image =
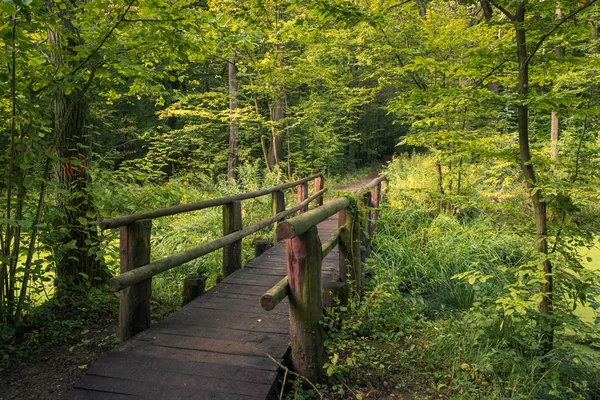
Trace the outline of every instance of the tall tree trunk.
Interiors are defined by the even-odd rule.
[[[529,143],[528,120],[528,108],[527,101],[529,81],[529,65],[526,42],[526,31],[524,26],[526,7],[526,0],[517,1],[515,16],[517,53],[519,69],[518,74],[519,78],[518,89],[519,98],[518,113],[519,146],[521,167],[525,178],[527,187],[530,191],[533,205],[537,239],[537,249],[542,259],[542,266],[546,281],[540,285],[540,289],[543,294],[539,309],[542,314],[541,327],[541,342],[544,352],[552,351],[554,331],[549,317],[552,311],[552,264],[547,258],[548,251],[547,232],[547,204],[542,198],[540,190],[535,190],[536,182],[534,167],[531,161],[531,155]]]
[[[439,211],[442,212],[444,211],[444,206],[443,197],[445,193],[444,191],[443,184],[443,173],[442,166],[439,160],[436,160],[435,164],[437,176],[437,189],[440,196],[439,205]]]
[[[559,120],[557,111],[552,111],[551,114],[551,153],[550,157],[553,161],[557,159],[558,151],[559,129]]]
[[[285,97],[283,94],[277,99],[275,106],[272,107],[271,118],[272,116],[272,137],[269,149],[269,162],[271,169],[280,168],[280,163],[283,156],[283,150],[281,136],[278,127],[278,122],[284,119]]]
[[[559,115],[557,111],[551,111],[551,154],[550,158],[553,160],[556,160],[558,155],[559,125]],[[559,45],[555,50],[556,58],[558,61],[564,54],[564,47]],[[558,3],[555,13],[558,20],[562,20],[563,14]]]
[[[227,180],[237,180],[237,163],[238,165],[237,150],[238,120],[236,115],[236,111],[238,107],[238,93],[237,70],[235,57],[232,57],[228,63],[228,77],[230,101],[230,127],[229,144],[228,167],[228,171]]]
[[[52,109],[54,118],[54,152],[59,161],[54,170],[56,179],[62,192],[57,199],[57,212],[53,222],[55,231],[61,233],[55,243],[57,290],[57,297],[65,299],[72,297],[74,289],[83,289],[84,284],[98,284],[107,280],[109,272],[97,258],[92,248],[98,245],[98,238],[95,221],[95,213],[89,175],[86,170],[84,163],[88,163],[91,153],[92,137],[86,128],[89,111],[89,104],[86,92],[93,77],[93,71],[87,83],[75,88],[67,94],[63,88],[57,89],[53,97]],[[59,32],[55,30],[49,30],[49,43],[53,45],[54,49],[51,55],[52,61],[57,68],[65,66],[65,52],[84,44],[78,39],[77,30],[61,10],[58,14],[62,20],[62,25],[69,34],[68,41],[62,41]]]

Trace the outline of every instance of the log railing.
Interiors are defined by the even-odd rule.
[[[323,339],[319,322],[322,311],[322,296],[327,297],[331,293],[322,293],[321,278],[321,268],[323,260],[337,244],[339,248],[339,272],[340,282],[329,283],[323,287],[323,292],[335,291],[340,299],[347,298],[348,283],[352,282],[354,289],[360,293],[364,282],[362,265],[370,250],[370,239],[376,227],[382,188],[385,183],[385,176],[380,176],[355,192],[353,196],[337,198],[319,207],[280,223],[277,228],[276,237],[286,240],[287,275],[260,298],[261,306],[268,311],[274,309],[285,297],[289,297],[290,319],[290,330],[292,365],[295,371],[314,382],[319,381],[322,375],[322,368],[324,360]],[[317,230],[317,225],[339,212],[339,231],[322,245]]]
[[[318,205],[323,205],[324,183],[323,177],[319,174],[295,181],[256,191],[193,203],[158,209],[137,214],[104,220],[100,224],[100,228],[104,229],[120,227],[120,274],[109,281],[112,291],[121,291],[119,323],[120,336],[123,341],[150,327],[150,302],[152,277],[160,273],[222,248],[223,252],[222,275],[226,277],[242,267],[242,239],[273,224],[276,226],[288,216],[296,213],[300,214],[308,210],[309,203],[316,200]],[[150,241],[152,225],[151,219],[204,209],[218,206],[223,206],[223,237],[151,263]],[[272,194],[272,216],[247,227],[242,227],[242,212],[241,201],[254,198]],[[298,204],[286,210],[284,190],[298,187]],[[314,180],[314,193],[309,196],[309,182]],[[280,240],[276,234],[275,240]]]

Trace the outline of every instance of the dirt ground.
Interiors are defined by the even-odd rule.
[[[12,366],[0,375],[0,399],[4,400],[13,399],[29,399],[42,400],[63,398],[77,380],[84,374],[88,364],[104,353],[117,345],[115,332],[117,327],[116,321],[104,321],[70,343],[53,346],[21,363]]]

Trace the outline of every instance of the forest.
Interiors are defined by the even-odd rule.
[[[326,337],[325,380],[311,385],[294,378],[278,398],[384,399],[397,398],[600,399],[600,149],[600,3],[596,0],[199,0],[0,0],[0,232],[0,398],[61,398],[73,383],[68,361],[83,374],[89,361],[120,343],[115,332],[119,301],[107,283],[119,270],[119,231],[99,228],[102,219],[257,190],[321,173],[338,197],[350,183],[360,181],[376,170],[387,176],[387,190],[366,268],[365,291],[330,309],[321,321]],[[157,260],[222,236],[220,210],[209,209],[153,221],[152,260]],[[152,282],[152,321],[159,321],[180,308],[183,278],[193,272],[207,276],[207,289],[221,280],[221,254],[217,251],[155,277]],[[26,391],[20,371],[70,353],[55,374],[70,375],[60,386],[56,375],[39,379]],[[271,215],[271,200],[258,198],[244,202],[244,226]],[[243,261],[252,260],[252,242],[243,240]],[[272,228],[251,237],[273,240]]]

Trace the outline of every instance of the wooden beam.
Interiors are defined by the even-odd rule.
[[[371,247],[370,244],[371,208],[371,192],[367,190],[363,195],[359,205],[360,211],[361,227],[360,231],[361,243],[361,261],[363,266],[367,259],[370,255],[370,251]]]
[[[312,226],[306,231],[298,236],[286,240],[286,246],[290,312],[290,334],[292,365],[295,371],[309,380],[316,383],[321,380],[324,355],[322,331],[319,322],[322,314],[321,291],[321,265],[322,261],[321,244],[316,226]]]
[[[345,197],[340,197],[329,202],[322,206],[300,215],[280,223],[277,228],[277,237],[288,239],[298,236],[305,232],[311,227],[316,225],[330,217],[346,207],[350,204],[349,200]]]
[[[270,311],[276,307],[284,298],[288,296],[289,290],[288,278],[287,276],[282,279],[275,285],[261,296],[260,301],[261,306],[265,311]]]
[[[340,233],[339,235],[339,232],[335,234],[322,245],[322,255],[324,259],[337,245],[338,245]]]
[[[192,301],[201,295],[205,292],[205,288],[207,277],[203,275],[190,275],[185,278],[182,296],[182,306],[184,306]]]
[[[223,279],[242,267],[242,238],[236,241],[223,247],[222,270]],[[239,231],[242,229],[241,202],[239,201],[235,201],[223,205],[223,237]]]
[[[99,225],[101,229],[109,229],[127,225],[139,220],[146,219],[151,219],[183,213],[192,211],[196,211],[212,207],[219,206],[230,203],[234,201],[239,201],[258,197],[297,186],[314,179],[321,175],[319,174],[291,182],[256,191],[192,203],[158,209],[131,215],[103,220]]]
[[[121,341],[125,341],[150,327],[150,319],[151,277],[136,282],[120,295],[119,329]],[[152,220],[142,220],[120,228],[120,270],[122,274],[134,271],[150,261],[150,240],[152,224]]]
[[[143,280],[207,254],[233,243],[262,229],[270,225],[276,221],[280,221],[287,216],[296,212],[303,207],[323,194],[326,190],[326,188],[305,200],[303,203],[297,205],[290,209],[233,233],[213,241],[183,252],[137,268],[115,277],[110,280],[110,286],[112,291],[119,291]]]
[[[300,203],[305,200],[308,196],[308,182],[307,182],[300,184],[297,189],[297,193],[298,203]],[[298,215],[308,211],[308,204],[307,206],[298,211]]]
[[[349,280],[353,281],[356,289],[359,290],[362,286],[362,275],[360,255],[360,224],[358,218],[357,211],[345,209],[340,212],[338,217],[339,235],[339,266],[340,280],[345,282]]]
[[[315,186],[314,191],[317,192],[323,189],[325,183],[324,178],[321,174],[321,176],[317,176],[315,179]],[[324,201],[323,197],[322,197],[317,200],[317,206],[322,206]]]
[[[385,175],[381,175],[374,179],[370,182],[365,185],[353,193],[358,196],[362,196],[365,192],[369,191],[377,186],[377,185],[386,180],[386,179]]]
[[[286,210],[285,195],[285,191],[276,191],[272,193],[272,207],[273,215],[276,215]],[[279,222],[275,222],[274,227],[274,241],[275,243],[280,240],[276,234],[276,229]]]
[[[381,189],[382,183],[380,182],[371,192],[371,205],[373,209],[371,213],[371,227],[370,234],[372,235],[376,231],[378,216],[379,218],[380,207],[381,193]]]

